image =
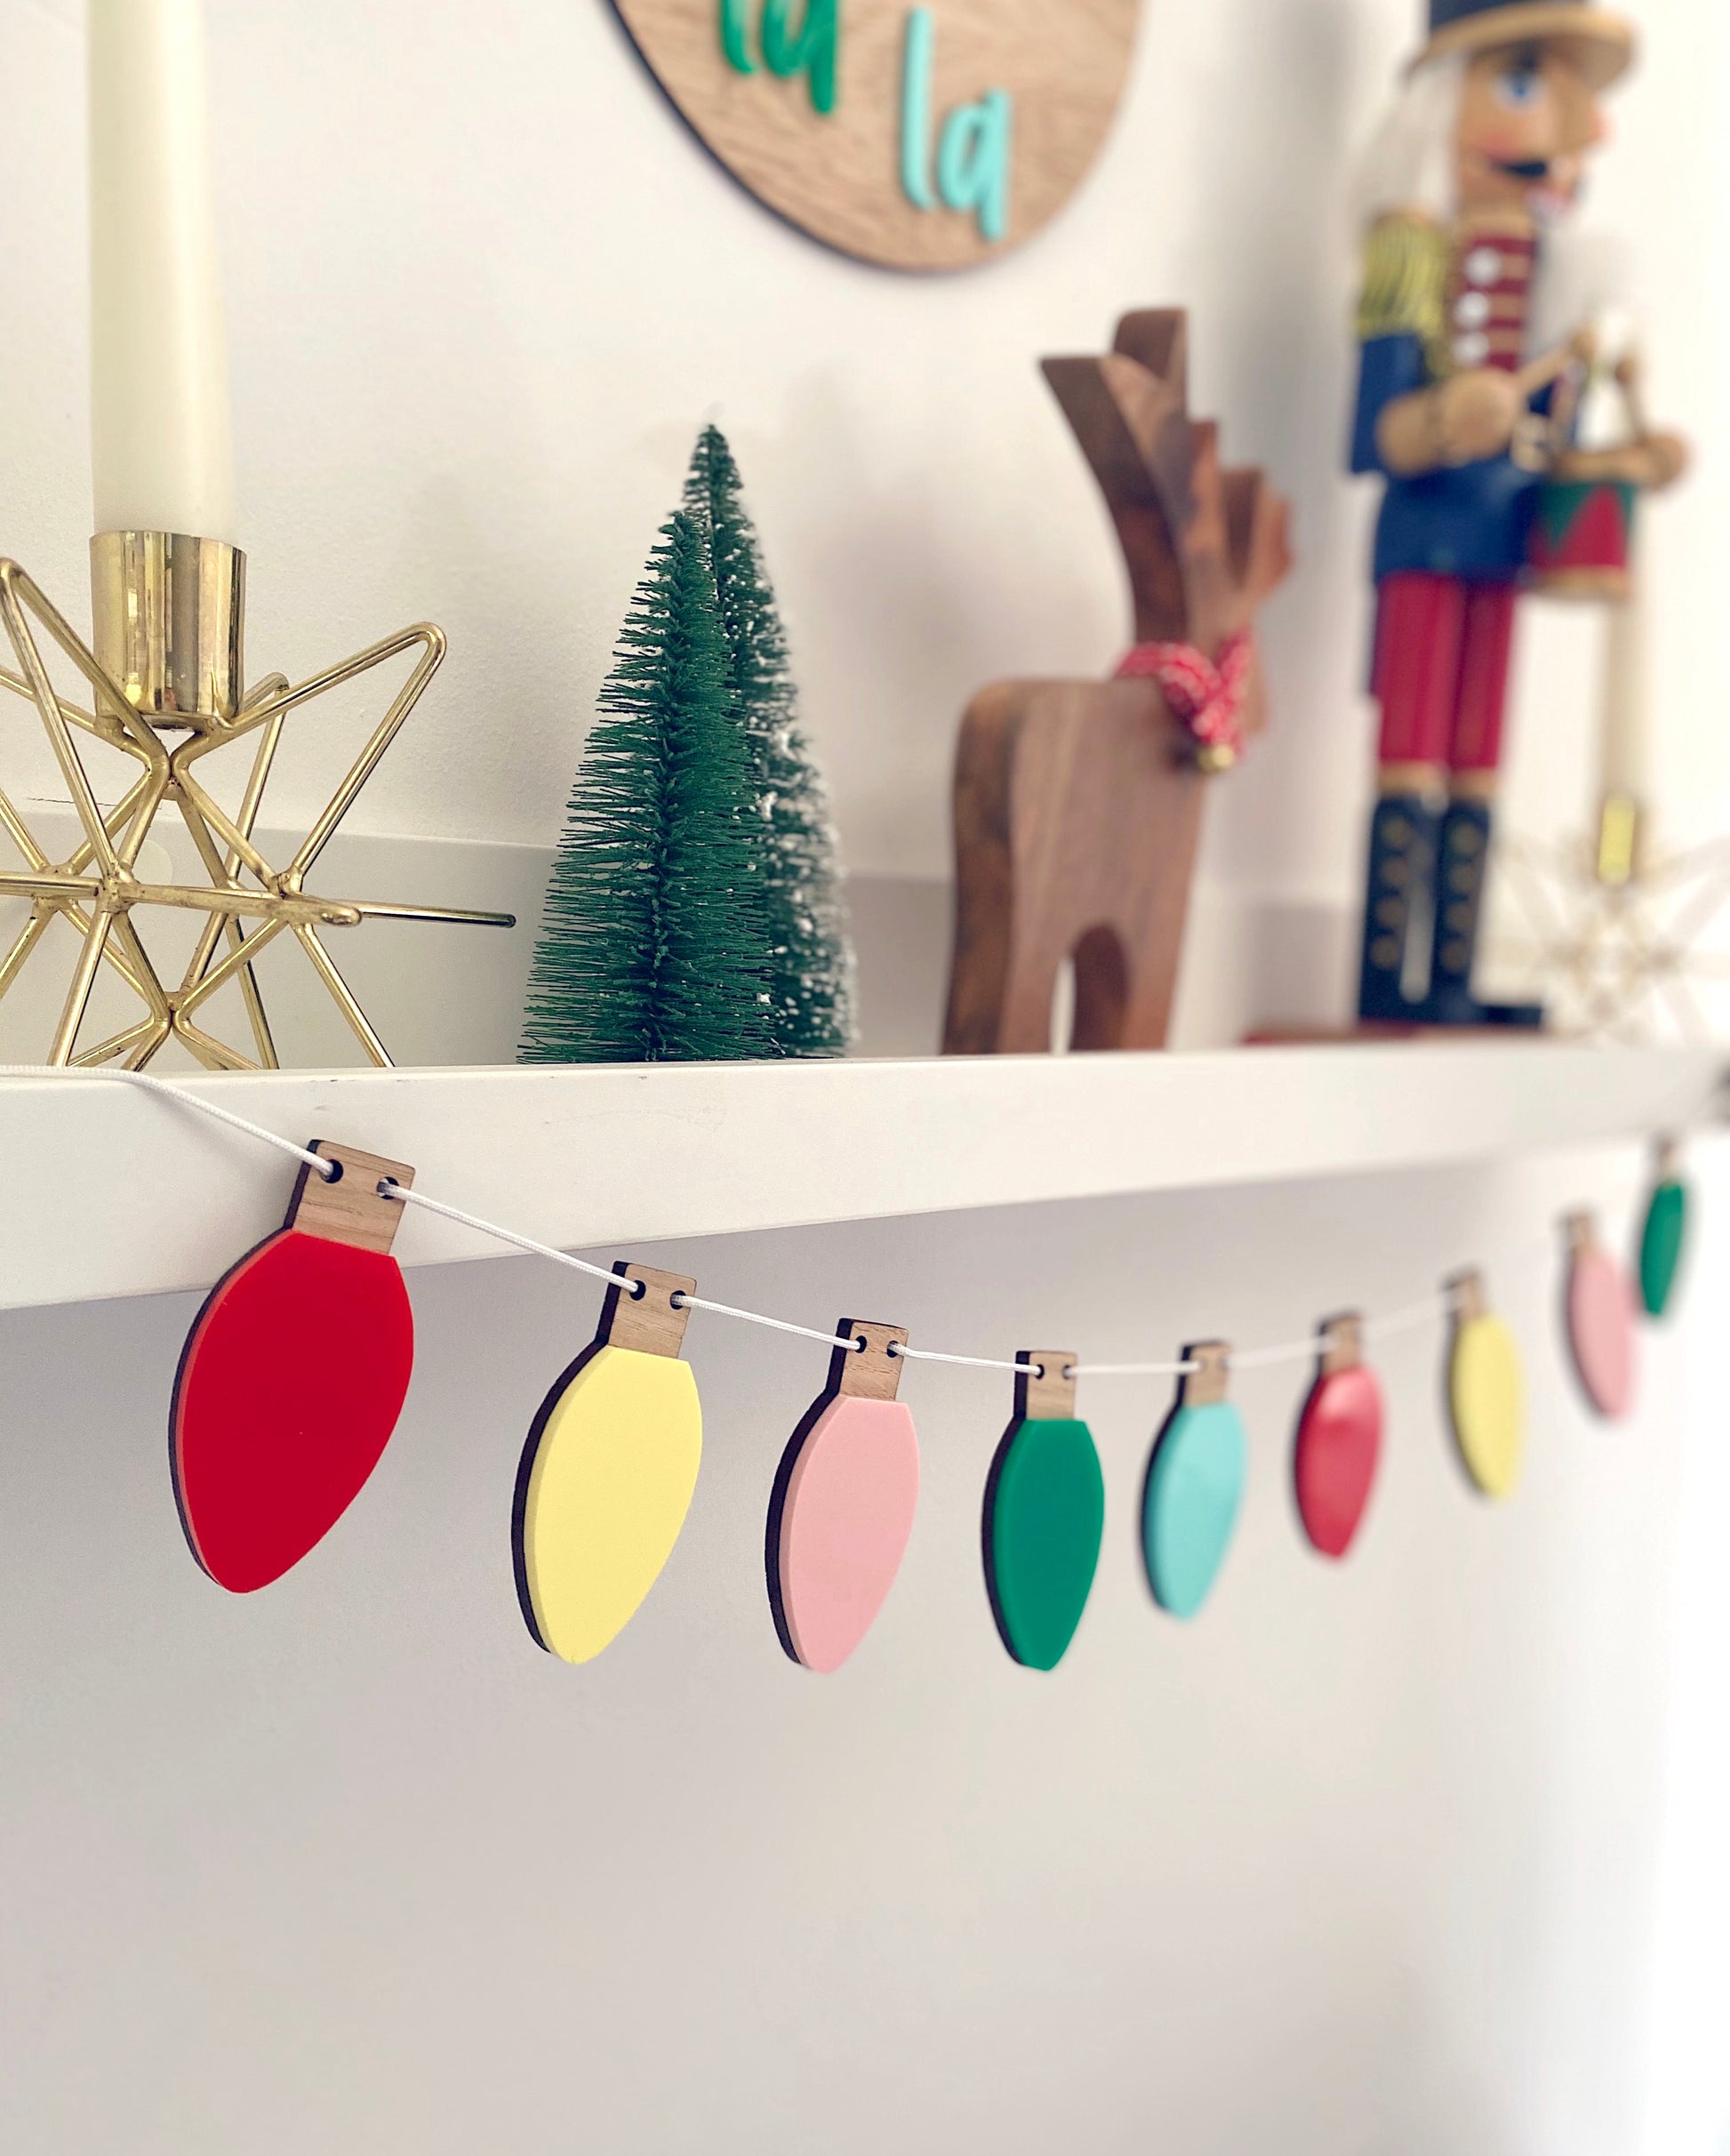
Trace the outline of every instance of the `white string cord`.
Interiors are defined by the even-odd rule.
[[[675,1307],[701,1310],[854,1351],[862,1351],[867,1344],[862,1336],[823,1331],[710,1301],[679,1289],[669,1298]]]
[[[1045,1373],[1044,1366],[1038,1362],[1021,1359],[1008,1361],[965,1356],[915,1349],[899,1342],[891,1342],[887,1352],[895,1359],[905,1359],[1043,1376]],[[1064,1375],[1072,1375],[1074,1367],[1070,1366]]]
[[[1367,1344],[1405,1333],[1453,1314],[1454,1297],[1446,1289],[1385,1316],[1366,1320],[1363,1327],[1363,1338]]]
[[[330,1159],[175,1084],[140,1071],[0,1064],[0,1077],[62,1079],[71,1078],[127,1084],[191,1109],[308,1165],[329,1181],[339,1172]],[[481,1235],[611,1285],[621,1284],[620,1273],[494,1223],[387,1178],[378,1185],[380,1196],[428,1211]],[[860,1351],[866,1344],[862,1337],[823,1331],[676,1290],[673,1303],[823,1343]],[[1453,1289],[1446,1288],[1420,1301],[1363,1323],[1365,1342],[1374,1343],[1451,1315],[1456,1303]],[[1191,1359],[1117,1365],[1077,1363],[1065,1368],[1065,1378],[1178,1378],[1199,1375],[1204,1366]],[[1004,1360],[946,1353],[892,1342],[887,1351],[893,1359],[1043,1376],[1043,1366],[1028,1359]],[[1302,1341],[1229,1354],[1228,1366],[1234,1371],[1253,1371],[1312,1359],[1321,1351],[1319,1329]],[[1546,1238],[1499,1262],[1498,1272],[1518,1270],[1550,1255],[1554,1239]]]
[[[1073,1373],[1076,1377],[1108,1378],[1175,1377],[1199,1375],[1204,1366],[1192,1360],[1139,1364],[1110,1365],[1077,1364]]]
[[[1251,1371],[1277,1367],[1285,1364],[1312,1359],[1319,1354],[1323,1344],[1320,1332],[1315,1332],[1303,1340],[1261,1350],[1232,1352],[1229,1358],[1229,1367],[1234,1371]]]
[[[499,1241],[613,1285],[619,1284],[621,1277],[614,1271],[503,1228],[388,1178],[379,1185],[380,1195],[405,1205],[412,1205]],[[636,1300],[643,1293],[641,1285],[626,1282]]]

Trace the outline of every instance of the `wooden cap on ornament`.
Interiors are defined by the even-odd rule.
[[[1029,1367],[1018,1371],[1015,1383],[1015,1415],[1021,1420],[1062,1422],[1076,1421],[1077,1387],[1075,1369],[1079,1357],[1072,1351],[1028,1349],[1018,1351],[1017,1362]]]
[[[893,1402],[897,1399],[902,1361],[897,1351],[905,1348],[910,1336],[907,1328],[847,1318],[839,1323],[836,1331],[855,1342],[864,1341],[863,1347],[837,1345],[831,1358],[829,1389],[837,1398]]]
[[[1323,1321],[1318,1334],[1320,1374],[1324,1377],[1336,1375],[1361,1367],[1363,1361],[1364,1322],[1361,1313],[1349,1311]]]
[[[1489,1302],[1484,1273],[1477,1269],[1467,1269],[1449,1278],[1445,1286],[1455,1325],[1462,1325],[1489,1315]]]
[[[1564,1216],[1563,1230],[1570,1254],[1577,1258],[1591,1255],[1599,1250],[1600,1243],[1596,1215],[1589,1210],[1582,1209]]]
[[[341,1244],[388,1255],[404,1212],[402,1202],[381,1195],[380,1184],[388,1182],[412,1189],[415,1172],[412,1167],[346,1146],[314,1139],[308,1148],[340,1170],[333,1180],[314,1172],[310,1164],[303,1164],[292,1194],[284,1228]]]
[[[1197,1367],[1180,1379],[1180,1400],[1185,1407],[1197,1407],[1221,1404],[1228,1399],[1231,1349],[1229,1342],[1213,1341],[1190,1344],[1184,1349],[1181,1360]]]
[[[597,1335],[602,1344],[676,1359],[680,1355],[689,1313],[683,1298],[694,1293],[695,1279],[621,1262],[613,1267],[617,1284],[607,1288]]]

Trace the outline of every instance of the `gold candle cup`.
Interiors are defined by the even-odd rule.
[[[207,733],[232,720],[243,699],[245,554],[228,543],[185,534],[148,532],[108,532],[92,538],[91,555],[94,655],[138,711],[151,723]]]

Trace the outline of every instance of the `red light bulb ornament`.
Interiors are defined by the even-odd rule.
[[[622,1631],[657,1581],[681,1534],[695,1487],[701,1455],[701,1412],[693,1375],[680,1355],[693,1280],[643,1268],[616,1265],[596,1338],[558,1379],[535,1416],[521,1458],[513,1511],[513,1552],[520,1606],[532,1636],[546,1650],[573,1664],[593,1659]]]
[[[911,1534],[919,1491],[919,1452],[913,1418],[896,1397],[903,1363],[891,1350],[907,1345],[903,1328],[842,1319],[836,1331],[862,1343],[859,1348],[835,1347],[826,1389],[802,1419],[780,1462],[768,1512],[765,1551],[768,1595],[778,1634],[789,1658],[814,1671],[829,1674],[843,1666],[862,1642],[892,1590]]]
[[[1350,1313],[1328,1320],[1322,1328],[1319,1368],[1299,1421],[1293,1455],[1295,1500],[1305,1534],[1317,1551],[1335,1561],[1347,1556],[1360,1529],[1378,1471],[1384,1425],[1384,1402],[1380,1382],[1362,1360],[1363,1330],[1361,1317]]]
[[[284,1229],[259,1246],[219,1281],[193,1324],[177,1373],[171,1418],[171,1459],[179,1514],[195,1559],[217,1583],[238,1594],[267,1586],[300,1560],[330,1532],[367,1481],[395,1428],[411,1378],[413,1351],[412,1316],[400,1270],[389,1253],[404,1206],[380,1193],[384,1181],[412,1186],[412,1169],[356,1150],[315,1141],[311,1148],[340,1170],[334,1182],[303,1166]]]
[[[1566,1299],[1566,1328],[1574,1366],[1590,1406],[1606,1421],[1625,1419],[1634,1402],[1638,1360],[1634,1291],[1623,1270],[1600,1244],[1592,1215],[1578,1212],[1564,1223],[1570,1254]]]
[[[1018,1354],[1013,1415],[993,1458],[983,1505],[982,1543],[988,1591],[1001,1639],[1011,1658],[1022,1666],[1047,1672],[1057,1667],[1070,1646],[1092,1591],[1103,1538],[1104,1480],[1091,1432],[1076,1416],[1076,1355],[1072,1351],[1026,1350]]]

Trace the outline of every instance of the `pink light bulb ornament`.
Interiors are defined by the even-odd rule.
[[[851,1658],[875,1622],[894,1583],[911,1533],[919,1490],[919,1454],[913,1418],[896,1397],[903,1363],[892,1350],[906,1346],[905,1329],[843,1319],[836,1331],[864,1344],[835,1348],[827,1388],[803,1418],[782,1455],[769,1508],[765,1541],[765,1567],[770,1603],[779,1637],[789,1658],[819,1673],[833,1673]]]
[[[1592,1409],[1606,1420],[1623,1420],[1631,1410],[1636,1387],[1638,1356],[1634,1290],[1627,1275],[1599,1241],[1593,1216],[1584,1213],[1573,1215],[1565,1222],[1570,1254],[1566,1297],[1566,1329],[1572,1359],[1582,1389]]]

